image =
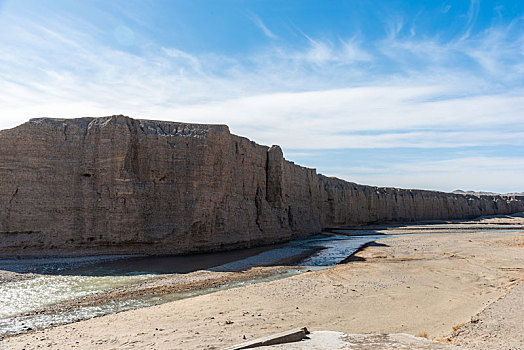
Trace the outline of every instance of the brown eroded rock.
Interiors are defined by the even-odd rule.
[[[318,175],[314,169],[304,168],[284,159],[280,146],[265,147],[231,133],[225,125],[204,125],[159,121],[136,120],[120,115],[101,118],[59,119],[34,119],[13,129],[0,131],[0,255],[17,255],[127,253],[168,254],[215,250],[282,241],[319,232],[323,227],[393,221],[411,221],[419,219],[453,219],[524,211],[524,197],[479,197],[426,191],[364,186]]]

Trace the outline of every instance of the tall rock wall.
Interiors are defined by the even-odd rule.
[[[0,255],[123,253],[171,254],[213,250],[275,242],[319,232],[323,227],[393,221],[411,221],[421,219],[451,219],[524,211],[524,197],[482,197],[458,195],[437,192],[364,186],[316,174],[315,170],[302,167],[285,160],[278,146],[266,147],[230,133],[227,126],[136,120],[123,116],[101,118],[63,119],[34,119],[18,127],[0,132]]]

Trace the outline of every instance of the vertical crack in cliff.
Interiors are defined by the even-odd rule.
[[[139,162],[138,158],[139,154],[139,147],[138,132],[136,124],[133,120],[128,120],[126,124],[128,128],[129,134],[129,142],[127,151],[124,160],[124,170],[127,171],[130,176],[134,177],[139,180],[141,180]]]
[[[261,219],[263,215],[263,197],[262,188],[259,186],[257,186],[256,194],[255,199],[256,215],[256,219],[255,221],[257,226],[262,233],[264,231],[261,223]]]
[[[14,199],[18,193],[19,189],[17,186],[11,197],[9,201],[9,205],[10,207]]]
[[[269,157],[270,157],[269,153],[269,149],[266,153],[265,170],[265,196],[267,201],[269,201],[268,196],[268,195],[270,188],[270,173],[269,175],[270,170],[269,165],[270,161]],[[257,187],[257,195],[258,197],[259,188],[261,187]]]
[[[288,225],[291,230],[293,230],[294,226],[293,215],[292,211],[292,207],[290,206],[288,206],[287,214],[288,218]]]
[[[63,129],[64,141],[67,141],[67,131],[68,125],[67,123],[63,123]]]
[[[282,209],[283,205],[283,154],[281,148],[278,146],[273,146],[267,150],[266,169],[266,201],[273,207]]]
[[[8,202],[8,205],[6,209],[5,231],[9,232],[9,224],[11,215],[12,205],[13,202],[15,198],[18,193],[19,189],[18,185],[15,190],[12,194]]]

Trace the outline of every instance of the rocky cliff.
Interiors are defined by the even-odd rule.
[[[34,119],[18,127],[0,132],[0,255],[95,253],[141,253],[160,254],[205,251],[275,242],[318,232],[325,227],[394,221],[410,221],[422,219],[452,219],[524,211],[524,197],[469,196],[437,192],[364,186],[317,174],[315,170],[302,167],[285,160],[279,146],[266,147],[230,133],[226,125],[201,125],[159,121],[135,120],[121,115],[101,118],[63,119]]]

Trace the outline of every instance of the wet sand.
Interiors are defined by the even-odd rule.
[[[483,234],[475,233],[393,237],[383,239],[359,252],[348,263],[279,280],[266,282],[176,301],[160,305],[101,317],[4,339],[0,344],[8,349],[65,348],[92,349],[171,349],[175,348],[196,349],[216,349],[283,330],[305,326],[312,330],[331,330],[349,333],[409,333],[454,342],[454,327],[458,329],[495,302],[506,295],[511,288],[524,280],[524,233],[509,233],[501,231]],[[521,304],[512,306],[518,311],[510,316],[522,325],[524,320]],[[512,337],[517,328],[504,333],[504,337]],[[517,303],[519,298],[508,298],[508,303]],[[493,327],[489,332],[502,332]]]

